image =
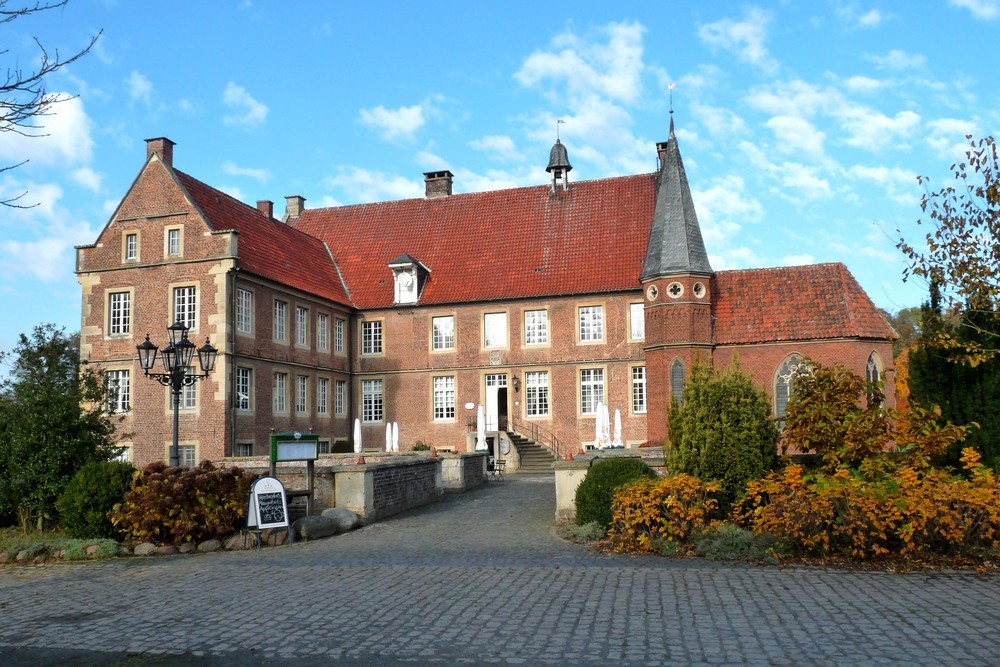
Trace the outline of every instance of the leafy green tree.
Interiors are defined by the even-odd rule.
[[[899,335],[899,338],[894,341],[893,348],[893,356],[897,357],[904,350],[914,344],[921,334],[922,310],[920,305],[901,309],[894,314],[884,310],[881,311],[886,320],[890,323]]]
[[[1000,355],[1000,246],[1000,160],[993,136],[974,141],[970,134],[966,159],[950,166],[956,183],[934,191],[928,191],[922,196],[921,207],[929,220],[917,221],[933,228],[925,236],[926,249],[919,248],[901,238],[897,246],[910,262],[903,279],[918,276],[939,290],[943,317],[955,323],[955,328],[943,328],[936,332],[933,343],[952,358],[974,366]],[[919,182],[925,186],[930,180],[921,176]]]
[[[0,362],[10,363],[9,375],[0,384],[0,518],[10,519],[16,515],[24,529],[35,521],[40,529],[57,516],[56,501],[77,470],[88,462],[111,459],[117,452],[113,442],[117,420],[107,412],[107,393],[101,375],[92,369],[81,368],[77,340],[51,324],[34,327],[31,337],[22,334],[13,352],[0,352]]]
[[[744,491],[747,481],[762,477],[777,464],[777,426],[771,415],[770,403],[765,393],[753,385],[752,379],[740,366],[738,360],[726,372],[718,373],[705,364],[697,363],[693,366],[691,376],[685,384],[683,403],[671,405],[668,441],[664,449],[666,466],[670,473],[687,473],[706,481],[719,481],[722,485],[721,506],[730,503]]]
[[[939,462],[958,468],[960,464],[961,448],[970,446],[979,452],[984,463],[996,469],[1000,468],[1000,358],[990,358],[974,366],[957,360],[937,343],[944,334],[961,344],[969,337],[980,337],[979,331],[989,331],[991,335],[1000,335],[1000,323],[994,318],[971,312],[966,316],[976,322],[976,327],[962,327],[943,317],[938,292],[932,288],[930,301],[923,308],[925,335],[918,338],[908,358],[908,382],[911,404],[930,409],[938,408],[943,418],[954,423],[977,423],[980,428],[972,430],[963,442],[950,447]]]

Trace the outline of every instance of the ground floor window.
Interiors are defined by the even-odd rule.
[[[249,457],[253,455],[253,442],[245,442],[243,443],[236,443],[234,455],[238,457]]]
[[[580,372],[580,388],[581,414],[596,414],[598,404],[604,402],[604,370],[599,368],[594,369],[582,369]]]
[[[366,422],[378,422],[383,420],[383,382],[380,380],[366,380],[362,381],[362,419]]]
[[[549,413],[549,383],[548,372],[542,371],[525,373],[525,403],[526,415],[530,417],[541,416],[547,416]]]
[[[436,420],[451,420],[455,418],[455,378],[450,376],[433,377],[433,418]]]
[[[644,366],[636,366],[631,369],[632,395],[632,409],[633,413],[646,413],[646,375]]]
[[[178,449],[179,457],[179,466],[191,468],[196,467],[196,449],[195,445],[179,445]]]

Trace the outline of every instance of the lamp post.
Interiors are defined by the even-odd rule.
[[[196,345],[188,340],[189,327],[178,321],[167,328],[169,336],[169,345],[161,352],[165,372],[161,373],[150,372],[155,364],[158,347],[150,341],[148,332],[143,343],[136,346],[139,363],[146,377],[157,380],[160,384],[171,389],[173,408],[173,425],[172,442],[169,455],[171,467],[179,467],[179,408],[182,389],[208,376],[214,369],[218,353],[217,349],[211,345],[207,338],[205,344],[196,350]],[[202,373],[197,375],[188,370],[196,351]]]

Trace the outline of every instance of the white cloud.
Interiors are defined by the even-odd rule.
[[[223,103],[228,107],[234,110],[234,114],[225,116],[223,120],[224,125],[248,128],[257,127],[264,122],[268,113],[268,107],[254,99],[246,89],[230,81],[223,94]]]
[[[867,93],[876,92],[887,85],[884,81],[863,76],[852,76],[844,81],[844,86],[849,92]]]
[[[781,266],[798,266],[815,264],[816,261],[813,255],[806,253],[801,254],[787,255],[781,258],[780,263]]]
[[[219,189],[223,192],[227,194],[240,201],[246,202],[242,189],[237,186],[220,186]]]
[[[28,159],[33,166],[69,166],[89,163],[93,146],[91,135],[91,122],[81,99],[64,93],[54,93],[60,101],[50,106],[50,114],[39,119],[42,126],[36,131],[39,136],[27,137],[15,132],[0,132],[0,160],[9,163],[18,163]]]
[[[926,61],[926,57],[919,54],[910,54],[898,49],[893,49],[883,56],[872,55],[868,57],[878,67],[882,69],[898,70],[915,69],[922,67]]]
[[[715,181],[707,190],[692,190],[692,196],[696,204],[696,209],[706,246],[718,249],[726,249],[742,228],[744,222],[754,223],[763,218],[763,208],[759,201],[745,193],[745,184],[743,178],[737,175],[731,174]]]
[[[742,61],[769,71],[774,70],[777,64],[771,57],[766,46],[768,27],[772,18],[771,12],[755,7],[745,10],[742,20],[735,20],[728,18],[700,26],[698,32],[699,38],[712,48],[719,48],[732,52]]]
[[[474,148],[488,154],[497,159],[512,161],[522,161],[526,158],[517,148],[513,139],[506,135],[487,135],[477,139],[470,141],[469,145]]]
[[[913,135],[920,125],[920,116],[909,110],[898,112],[893,118],[869,108],[858,105],[846,105],[834,113],[849,136],[846,141],[848,145],[868,150],[878,150],[891,145],[899,146],[901,141]]]
[[[82,167],[73,172],[72,176],[73,180],[94,192],[99,192],[101,188],[101,175],[97,173],[88,167]]]
[[[822,158],[824,153],[824,142],[826,135],[807,120],[797,116],[781,115],[770,118],[764,125],[773,131],[780,152],[801,155],[814,159]]]
[[[917,204],[919,199],[917,195],[917,176],[914,172],[896,167],[853,165],[845,171],[848,177],[862,184],[872,184],[882,189],[886,198],[902,206],[913,206]]]
[[[226,161],[222,166],[223,172],[229,175],[236,176],[242,176],[251,178],[263,184],[268,182],[270,178],[270,174],[269,170],[261,168],[253,168],[241,167],[230,161]]]
[[[128,88],[130,98],[134,101],[140,101],[149,106],[153,90],[153,86],[150,80],[138,71],[133,70],[125,81]]]
[[[965,136],[970,135],[976,136],[978,132],[978,125],[975,121],[955,118],[943,118],[927,122],[927,126],[931,134],[926,138],[927,143],[934,151],[937,157],[952,162],[963,159],[970,146]]]
[[[702,123],[711,135],[725,137],[735,135],[742,135],[746,133],[746,125],[742,118],[730,109],[702,104],[695,102],[691,104],[691,115]]]
[[[799,79],[795,79],[752,88],[748,94],[747,101],[751,106],[761,111],[774,115],[797,116],[807,118],[835,107],[842,103],[842,95],[834,89],[821,87]]]
[[[1000,14],[1000,0],[948,0],[954,6],[966,9],[970,11],[974,18],[984,20],[989,20],[996,19]]]
[[[421,197],[424,193],[423,183],[407,179],[397,175],[387,174],[358,167],[342,167],[337,175],[328,177],[323,180],[323,185],[327,187],[338,188],[345,192],[349,201],[355,203],[360,203]]]
[[[572,98],[587,97],[595,93],[619,103],[631,103],[639,100],[643,91],[641,76],[643,72],[643,35],[645,28],[637,22],[627,23],[610,23],[599,31],[608,36],[607,43],[591,42],[572,33],[562,33],[552,40],[550,51],[537,50],[526,59],[515,76],[524,86],[533,87],[549,80],[566,85]]]
[[[425,125],[425,102],[407,107],[400,107],[396,109],[388,109],[380,105],[372,109],[361,109],[360,114],[360,119],[363,124],[381,131],[382,138],[387,141],[413,140],[416,132]]]
[[[877,9],[873,9],[857,17],[857,26],[864,28],[874,28],[879,26],[885,18]]]

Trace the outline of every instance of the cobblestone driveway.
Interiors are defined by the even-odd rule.
[[[737,566],[646,557],[606,556],[560,541],[551,533],[555,491],[551,477],[514,477],[346,535],[262,552],[224,553],[0,569],[0,665],[281,665],[511,664],[544,665],[1000,665],[1000,576],[965,573],[892,574]]]

